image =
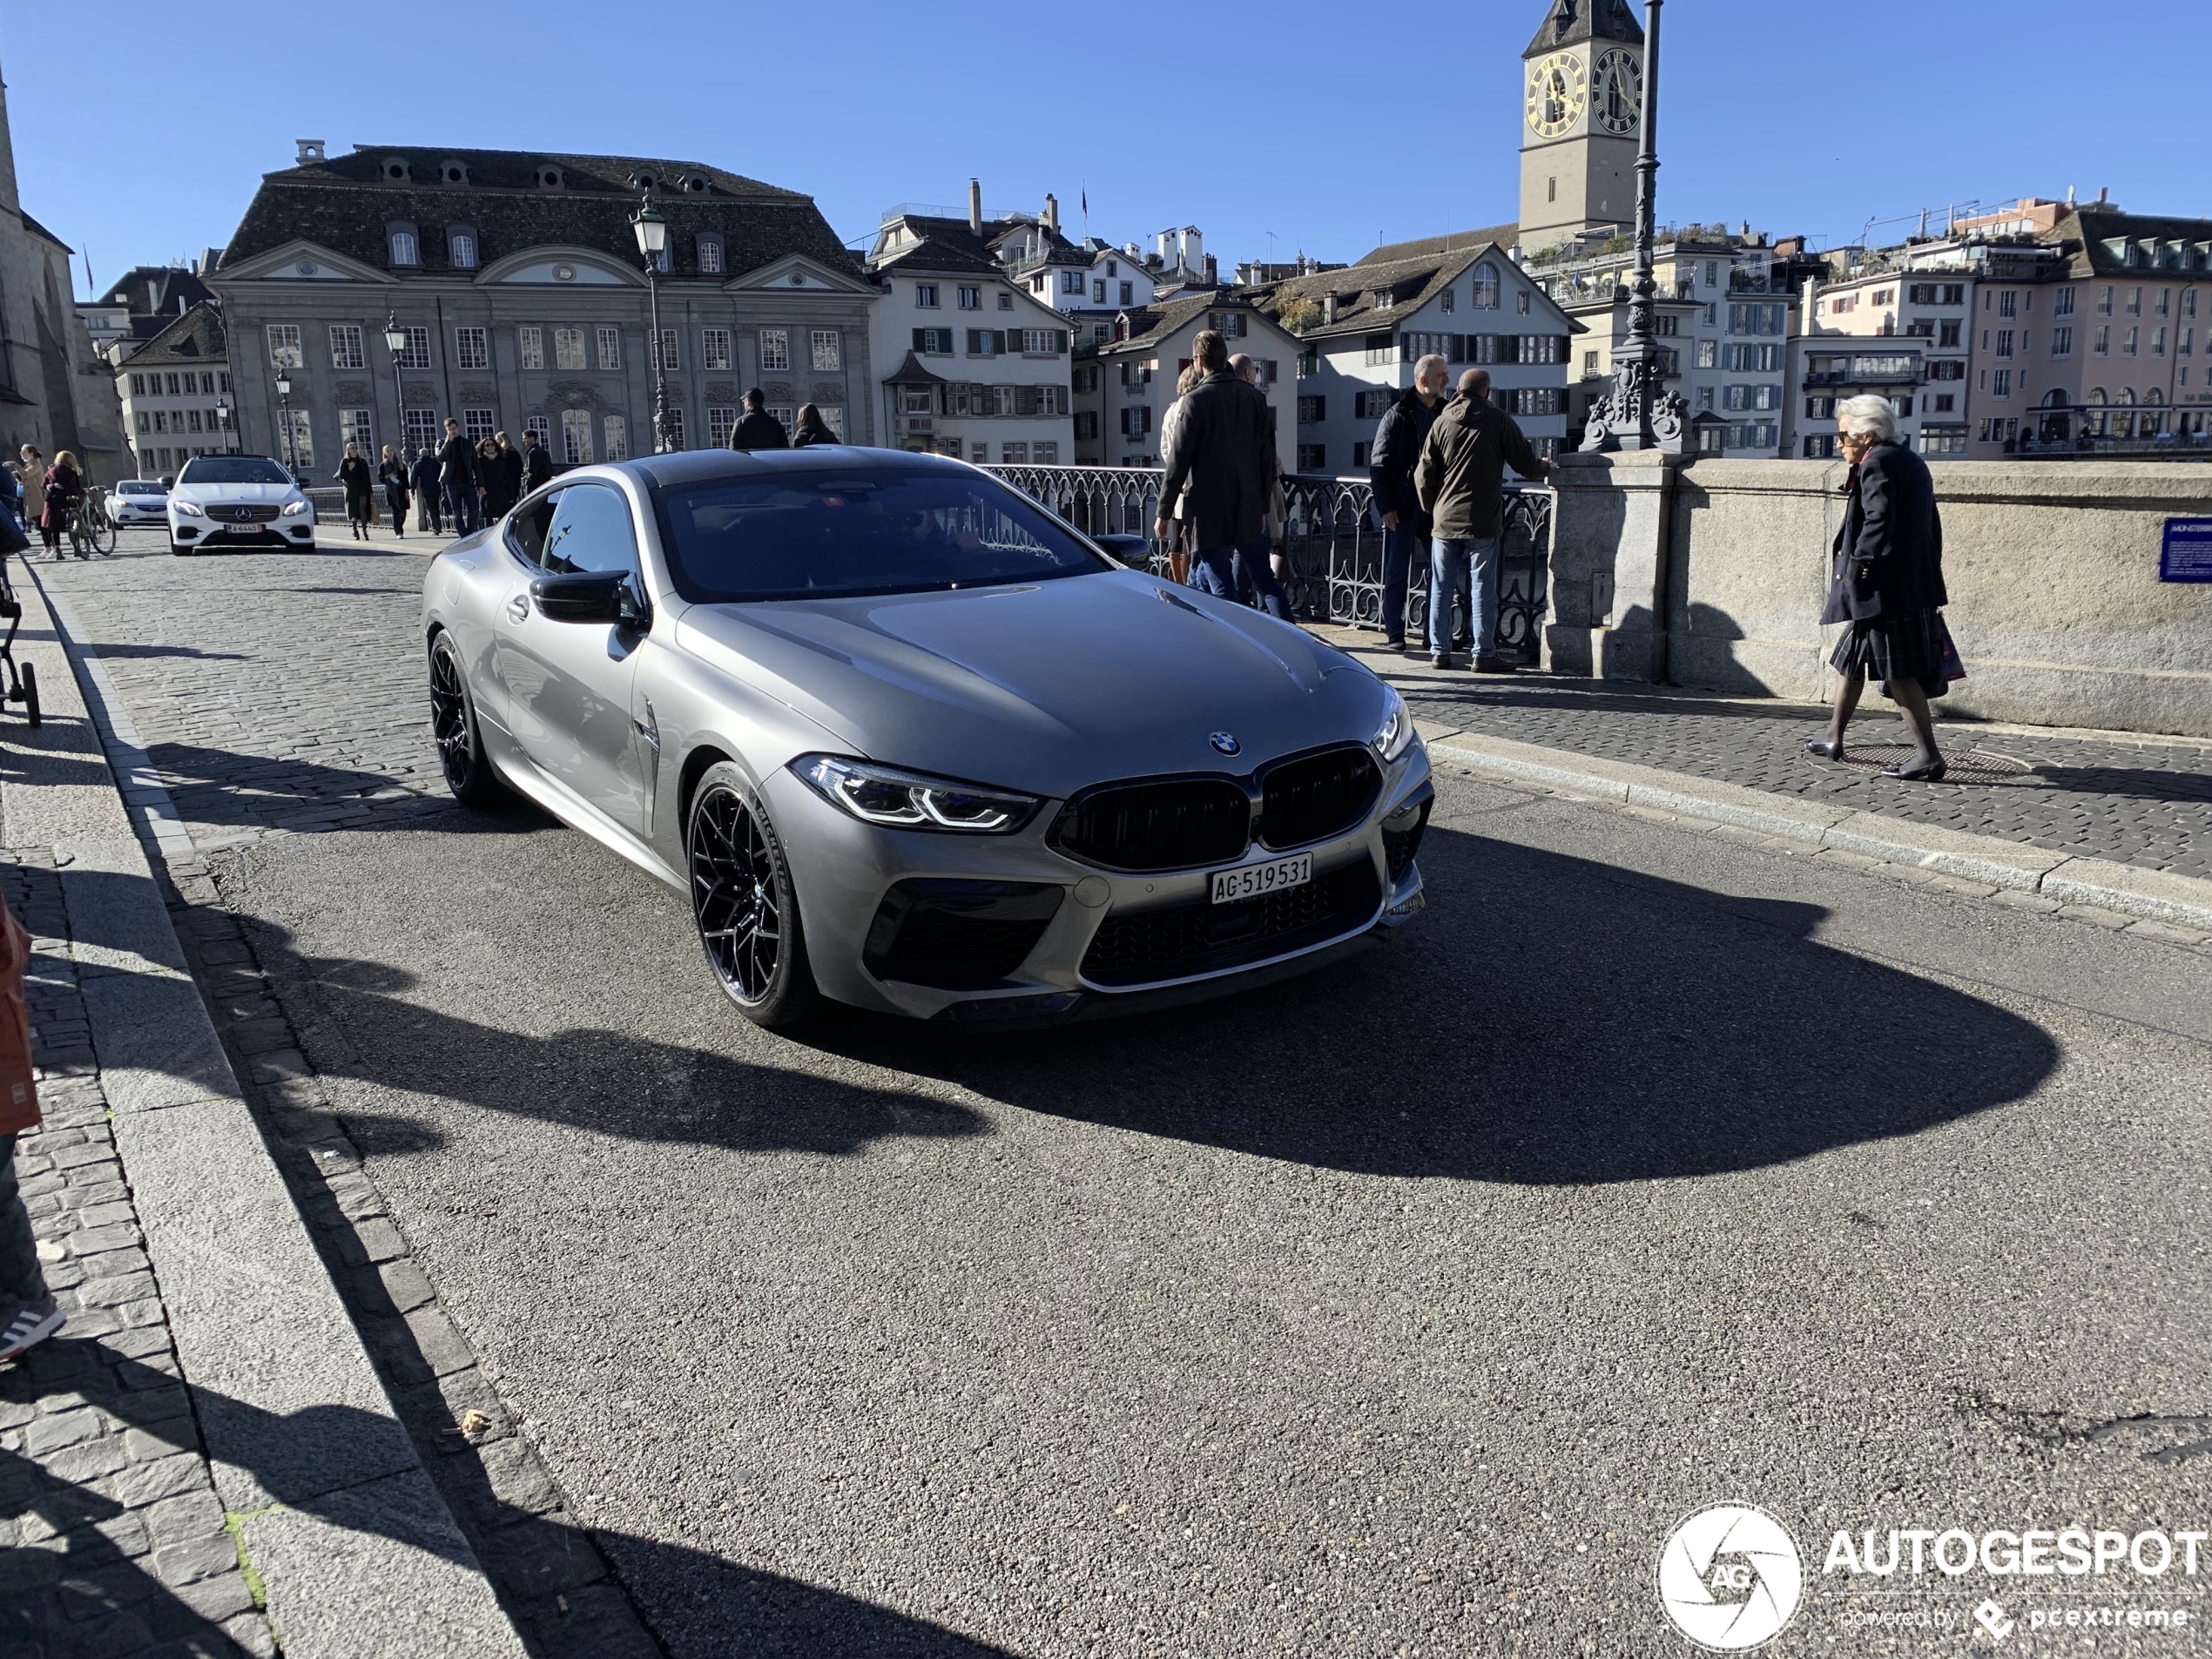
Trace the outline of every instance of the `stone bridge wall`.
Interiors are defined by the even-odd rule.
[[[2212,465],[2114,462],[1935,463],[1932,467],[1945,529],[1948,619],[1969,673],[1946,701],[1949,711],[1996,720],[2212,737],[2212,584],[2161,583],[2158,574],[2162,524],[2168,516],[2212,516]],[[1838,630],[1818,627],[1831,544],[1841,516],[1842,462],[1669,460],[1651,454],[1566,457],[1554,476],[1561,490],[1544,660],[1556,670],[1802,699],[1824,698],[1833,687],[1825,657]]]

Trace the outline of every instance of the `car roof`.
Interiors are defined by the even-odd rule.
[[[919,470],[973,475],[977,469],[948,457],[863,446],[816,445],[806,448],[743,452],[727,449],[702,449],[656,455],[615,464],[612,469],[630,473],[655,488],[729,479],[772,477],[782,474],[813,473],[833,469],[849,475],[856,469],[908,473]]]

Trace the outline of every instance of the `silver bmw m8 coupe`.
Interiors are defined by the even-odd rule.
[[[422,617],[435,740],[451,793],[475,807],[516,792],[689,896],[706,961],[732,1002],[764,1026],[795,1022],[822,998],[940,1022],[1042,1026],[1198,999],[1307,970],[1413,917],[1423,904],[1415,853],[1433,800],[1426,756],[1403,699],[1361,664],[1292,625],[1118,565],[1047,509],[980,469],[947,459],[847,447],[767,453],[689,452],[570,470],[428,565]]]

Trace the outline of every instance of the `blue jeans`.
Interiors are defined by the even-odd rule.
[[[1258,607],[1270,615],[1286,622],[1292,619],[1286,590],[1272,571],[1268,538],[1264,535],[1244,546],[1222,545],[1197,551],[1192,559],[1192,585],[1234,602],[1241,602],[1240,586],[1248,582],[1258,597]]]
[[[1394,644],[1402,643],[1406,631],[1406,605],[1410,570],[1414,552],[1426,543],[1426,536],[1406,525],[1401,515],[1401,529],[1384,531],[1380,620],[1386,639]]]
[[[451,521],[454,535],[467,536],[478,528],[476,494],[472,486],[448,482],[442,488],[446,516]]]
[[[1432,577],[1428,617],[1428,641],[1431,652],[1449,652],[1451,646],[1453,595],[1458,595],[1470,617],[1474,653],[1480,657],[1493,654],[1499,610],[1499,566],[1502,538],[1436,538],[1432,543]]]

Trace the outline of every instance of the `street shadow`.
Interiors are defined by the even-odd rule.
[[[800,1035],[831,1055],[945,1079],[1023,1109],[1154,1136],[1363,1174],[1561,1185],[1699,1177],[1771,1166],[1931,1129],[2027,1096],[2057,1065],[2058,1045],[2033,1023],[1962,992],[1818,942],[1819,906],[1732,895],[1450,828],[1433,826],[1421,848],[1428,912],[1370,958],[1217,1003],[1119,1025],[977,1041],[891,1021],[830,1022]]]
[[[147,759],[163,782],[180,818],[188,824],[281,829],[294,814],[354,805],[395,786],[392,773],[324,765],[292,756],[274,757],[173,742],[158,742],[146,747]],[[489,808],[466,807],[451,799],[432,770],[430,792],[404,799],[390,795],[377,802],[372,829],[430,828],[450,833],[519,833],[557,827],[557,819],[518,795]],[[437,756],[428,732],[427,698],[421,744],[424,767],[434,768]]]
[[[173,658],[214,661],[219,660],[243,661],[252,660],[245,654],[204,651],[192,647],[120,644],[88,644],[82,649],[101,658],[118,659]]]
[[[26,1403],[71,1391],[123,1429],[136,1429],[181,1451],[206,1456],[199,1423],[209,1423],[222,1460],[250,1474],[271,1500],[339,1528],[383,1537],[465,1567],[484,1566],[505,1610],[540,1653],[550,1639],[563,1651],[644,1659],[658,1652],[600,1564],[604,1551],[654,1625],[664,1619],[705,1640],[705,1650],[770,1656],[884,1656],[886,1659],[986,1659],[1002,1651],[869,1602],[664,1540],[581,1527],[563,1513],[532,1513],[496,1496],[482,1453],[514,1436],[503,1413],[481,1442],[464,1437],[435,1388],[395,1391],[409,1399],[408,1422],[425,1468],[467,1537],[389,1493],[395,1429],[388,1420],[351,1406],[321,1405],[280,1416],[195,1384],[187,1393],[173,1377],[96,1339],[72,1342],[64,1333],[0,1373],[0,1399]],[[91,1482],[67,1480],[20,1454],[0,1452],[0,1521],[37,1516],[40,1544],[0,1550],[0,1653],[47,1652],[125,1653],[160,1642],[194,1642],[207,1655],[236,1652],[223,1632],[116,1541],[132,1541],[137,1518]],[[334,1472],[361,1469],[363,1447],[384,1447],[373,1477],[341,1483]],[[244,1521],[249,1550],[254,1518]]]
[[[2082,794],[2117,796],[2134,799],[2212,806],[2212,773],[2188,773],[2148,768],[2054,765],[2038,760],[2032,781],[2039,786]]]

